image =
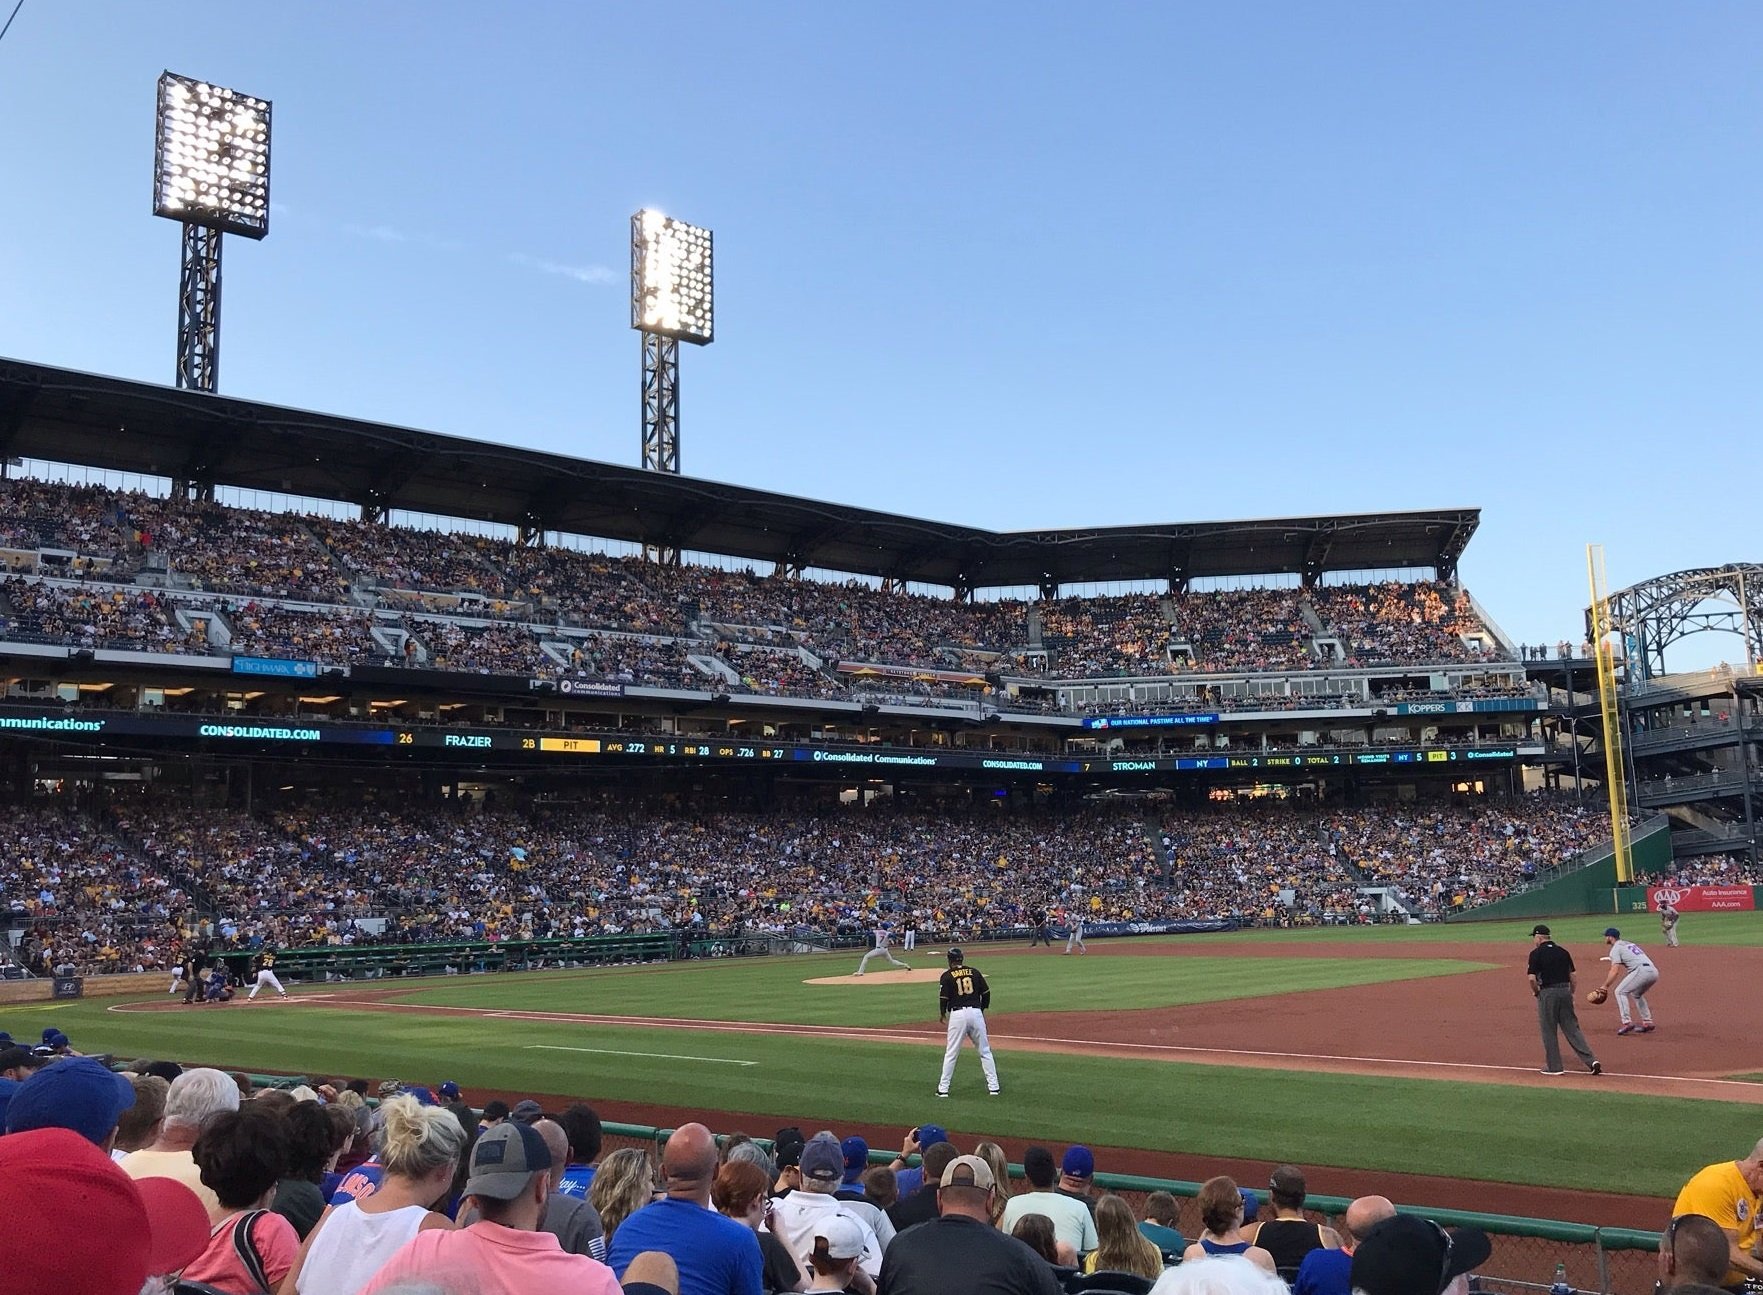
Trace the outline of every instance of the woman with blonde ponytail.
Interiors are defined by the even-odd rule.
[[[451,1227],[450,1219],[433,1208],[449,1192],[466,1137],[456,1117],[444,1108],[422,1106],[411,1096],[398,1096],[381,1103],[383,1123],[375,1158],[382,1175],[380,1185],[371,1194],[328,1208],[308,1237],[295,1264],[279,1288],[279,1295],[356,1295],[395,1253],[422,1230]]]

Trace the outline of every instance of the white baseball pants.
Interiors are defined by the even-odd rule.
[[[947,1040],[942,1070],[937,1091],[942,1094],[948,1093],[963,1041],[971,1037],[978,1051],[981,1066],[989,1092],[998,1092],[1000,1084],[982,1009],[975,1007],[953,1009],[949,1014],[947,1025]]]
[[[904,969],[911,969],[910,965],[895,958],[888,949],[879,947],[870,950],[864,954],[856,973],[859,975],[863,974],[869,962],[878,957],[883,958],[894,966]]]
[[[1621,1021],[1625,1024],[1631,1023],[1631,1002],[1638,1011],[1640,1023],[1651,1024],[1653,1020],[1650,1008],[1644,996],[1658,981],[1658,973],[1655,969],[1641,968],[1629,972],[1616,986],[1617,1004]]]
[[[907,951],[911,951],[915,949],[916,939],[916,932],[915,928],[909,928],[904,935],[903,948]]]
[[[275,989],[278,994],[285,997],[286,992],[280,981],[270,969],[265,968],[258,972],[255,983],[247,996],[248,1001],[255,999],[258,993],[266,984]]]
[[[1081,953],[1087,953],[1081,929],[1077,927],[1072,927],[1069,932],[1065,953],[1070,954],[1075,950]]]

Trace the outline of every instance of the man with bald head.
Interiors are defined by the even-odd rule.
[[[756,1234],[742,1222],[722,1215],[710,1207],[711,1192],[718,1164],[718,1148],[709,1130],[701,1124],[689,1123],[672,1132],[663,1150],[662,1167],[666,1185],[665,1197],[634,1212],[618,1226],[609,1249],[608,1262],[621,1280],[632,1260],[640,1253],[657,1250],[670,1256],[678,1267],[680,1295],[762,1295],[763,1260]]]
[[[1328,1248],[1311,1251],[1303,1258],[1292,1286],[1293,1295],[1351,1295],[1351,1262],[1358,1239],[1364,1236],[1378,1223],[1395,1216],[1396,1210],[1392,1202],[1381,1196],[1366,1196],[1352,1201],[1343,1217],[1340,1233],[1341,1245],[1338,1249]]]

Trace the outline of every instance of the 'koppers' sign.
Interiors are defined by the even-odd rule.
[[[1667,886],[1650,886],[1647,890],[1647,903],[1649,911],[1657,912],[1667,901],[1680,912],[1750,911],[1756,908],[1753,888],[1749,886],[1720,886],[1692,885],[1679,887]]]

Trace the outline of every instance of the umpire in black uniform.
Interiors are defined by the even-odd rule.
[[[1560,1075],[1564,1073],[1557,1032],[1562,1035],[1591,1073],[1602,1074],[1602,1067],[1587,1043],[1578,1023],[1574,998],[1576,981],[1574,964],[1570,954],[1553,941],[1548,925],[1536,924],[1532,933],[1534,945],[1528,960],[1528,978],[1538,1005],[1538,1014],[1545,1055],[1544,1075]]]

